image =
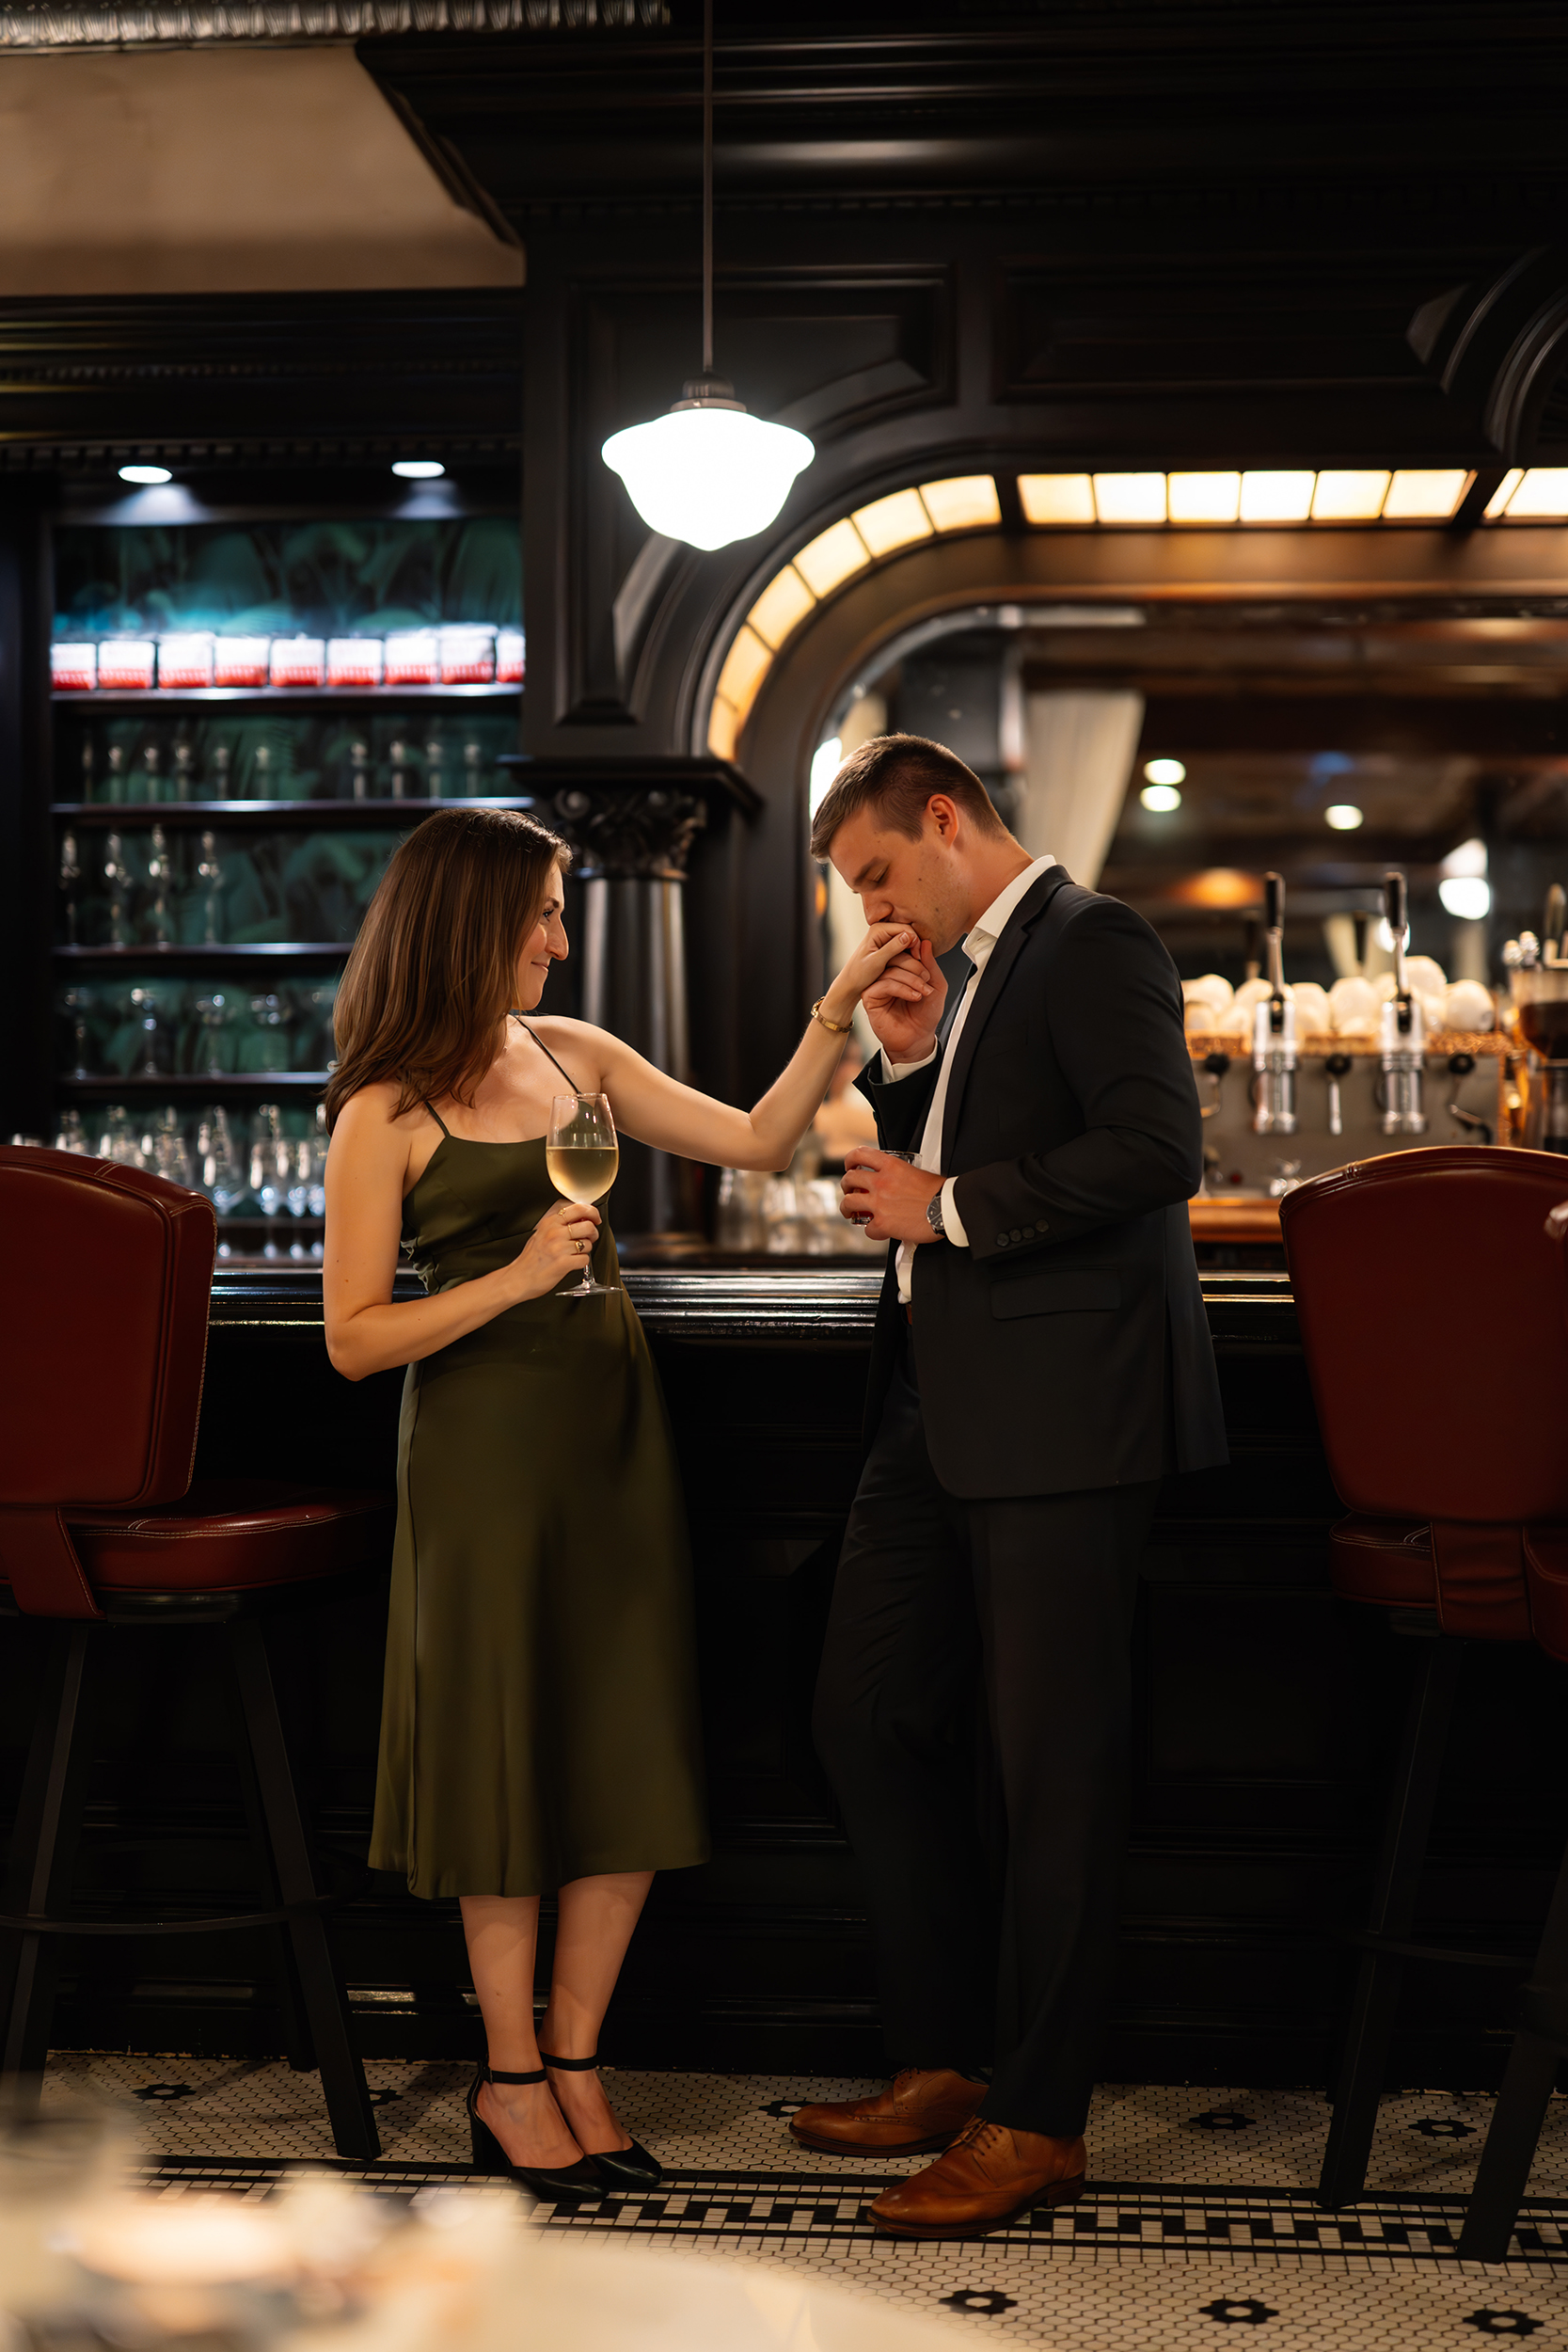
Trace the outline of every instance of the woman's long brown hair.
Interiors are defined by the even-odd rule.
[[[570,866],[570,847],[523,812],[455,807],[426,818],[397,850],[377,890],[344,970],[333,1013],[338,1059],[325,1095],[329,1129],[350,1097],[371,1083],[391,1083],[399,1089],[394,1118],[422,1100],[454,1099],[467,1105],[500,1048],[502,1025],[514,999],[518,954],[548,894],[553,872]]]

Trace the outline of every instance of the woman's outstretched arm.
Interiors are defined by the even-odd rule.
[[[414,1120],[393,1119],[397,1089],[377,1084],[352,1096],[338,1118],[327,1160],[324,1292],[327,1350],[334,1367],[351,1380],[423,1359],[513,1306],[549,1292],[585,1259],[576,1244],[597,1239],[598,1210],[563,1202],[545,1214],[524,1248],[508,1265],[427,1298],[392,1303]]]
[[[673,1079],[607,1032],[579,1027],[577,1033],[592,1043],[618,1126],[638,1140],[688,1158],[756,1171],[785,1168],[822,1102],[846,1039],[811,1019],[789,1063],[750,1112],[721,1103]],[[928,993],[930,985],[915,959],[919,941],[909,927],[891,923],[873,926],[826,993],[822,1013],[845,1032],[862,993],[877,979],[914,999]],[[568,1034],[577,1024],[558,1024]]]

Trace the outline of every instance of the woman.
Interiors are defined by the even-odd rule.
[[[567,944],[561,919],[568,848],[526,815],[456,807],[427,818],[392,858],[345,970],[334,1014],[339,1060],[327,1092],[325,1317],[330,1359],[350,1379],[407,1365],[372,1865],[403,1872],[417,1895],[458,1897],[488,2052],[468,2097],[476,2166],[511,2170],[546,2196],[657,2183],[659,2167],[619,2125],[594,2070],[599,2026],[655,1871],[706,1859],[686,1529],[662,1397],[599,1210],[560,1200],[545,1168],[553,1097],[604,1091],[622,1132],[683,1157],[765,1170],[784,1167],[829,1085],[858,995],[913,939],[894,924],[872,930],[821,1001],[791,1062],[749,1116],[675,1082],[605,1031],[573,1019],[529,1019]],[[559,1922],[548,2003],[536,2042],[532,1988],[539,1897],[559,1890]],[[406,1245],[428,1296],[393,1304],[393,1278]],[[610,1295],[583,1302],[555,1295],[586,1261]],[[888,979],[912,996],[925,985],[912,971]]]

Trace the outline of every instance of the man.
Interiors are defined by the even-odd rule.
[[[979,2234],[1032,2206],[1081,2194],[1098,2013],[1114,1958],[1128,1795],[1129,1637],[1138,1565],[1162,1473],[1224,1462],[1224,1421],[1185,1209],[1201,1178],[1200,1120],[1175,970],[1155,933],[1128,907],[1077,885],[1052,857],[1033,859],[1002,823],[977,778],[948,750],[915,737],[869,740],[840,770],[816,818],[811,845],[860,896],[867,921],[906,921],[922,941],[863,999],[883,1055],[862,1076],[884,1147],[847,1153],[844,1210],[894,1245],[878,1316],[868,1405],[869,1448],[841,1559],[817,1694],[816,1734],[868,1887],[895,2085],[878,2098],[806,2107],[791,2126],[805,2145],[872,2155],[947,2151],[875,2201],[881,2228],[911,2236]],[[944,1023],[945,984],[934,960],[961,939],[972,971]],[[1006,1864],[994,1891],[983,1822],[989,1798],[1006,1814]]]

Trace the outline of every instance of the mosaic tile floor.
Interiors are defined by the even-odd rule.
[[[668,2178],[657,2195],[557,2211],[550,2226],[660,2245],[678,2252],[802,2263],[847,2284],[1022,2344],[1144,2352],[1235,2341],[1224,2332],[1241,2326],[1281,2352],[1403,2352],[1403,2347],[1474,2347],[1479,2336],[1539,2337],[1534,2352],[1568,2352],[1568,2099],[1554,2099],[1510,2261],[1496,2267],[1459,2263],[1453,2249],[1491,2107],[1487,2098],[1413,2093],[1384,2102],[1367,2196],[1353,2211],[1328,2216],[1311,2201],[1327,2126],[1325,2103],[1309,2093],[1127,2086],[1102,2088],[1090,2123],[1090,2192],[1080,2205],[1030,2218],[982,2242],[911,2244],[878,2238],[863,2211],[879,2185],[919,2160],[870,2165],[800,2150],[787,2137],[786,2118],[801,2103],[871,2088],[837,2080],[622,2072],[608,2076],[622,2119],[665,2163]],[[276,2064],[63,2054],[51,2060],[46,2097],[87,2091],[120,2106],[132,2119],[148,2177],[172,2195],[198,2185],[263,2195],[284,2164],[333,2157],[315,2079]],[[404,2195],[467,2165],[464,2067],[371,2061],[385,2157],[356,2173],[384,2193]]]

